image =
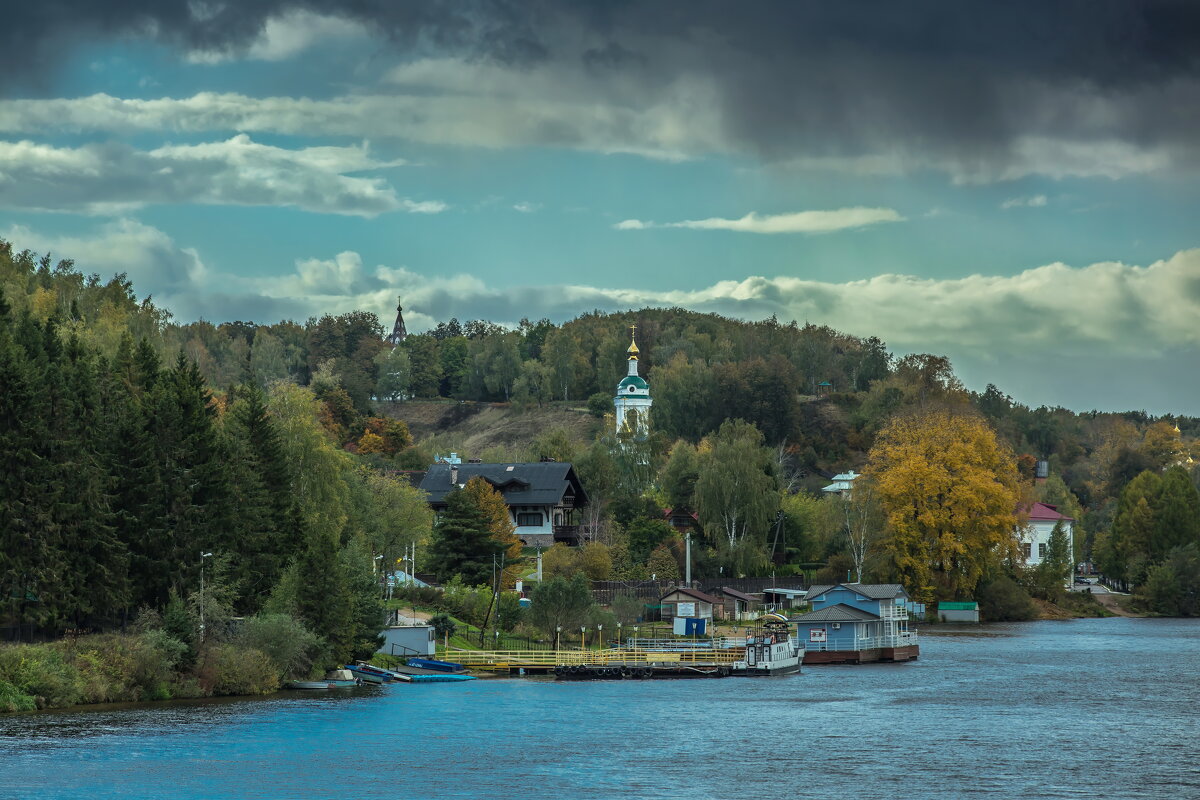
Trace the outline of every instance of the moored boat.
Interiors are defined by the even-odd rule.
[[[777,613],[771,613],[764,616],[761,621],[762,627],[761,632],[747,638],[743,658],[732,665],[732,676],[764,676],[781,675],[799,672],[805,655],[805,647],[791,636],[787,618]]]
[[[466,671],[466,667],[461,664],[431,659],[413,657],[408,659],[407,664],[412,667],[450,673],[462,673]]]
[[[350,688],[359,685],[358,680],[314,680],[308,681],[294,680],[286,682],[283,686],[284,689],[295,690],[323,690],[339,688]]]

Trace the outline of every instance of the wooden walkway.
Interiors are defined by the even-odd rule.
[[[553,672],[556,667],[569,666],[610,667],[714,667],[732,663],[742,658],[743,654],[740,649],[698,650],[682,652],[660,652],[626,649],[603,650],[515,651],[446,651],[439,656],[477,671],[513,672],[519,670],[530,672]]]

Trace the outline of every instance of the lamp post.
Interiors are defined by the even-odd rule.
[[[581,649],[586,649],[586,633],[587,629],[585,626],[581,626]]]
[[[635,625],[633,631],[634,629],[634,635],[633,648],[636,652],[637,648],[637,640],[639,628],[640,627]]]
[[[622,623],[618,621],[617,625],[618,633],[617,639],[619,648],[623,647],[622,630]]]
[[[602,624],[597,624],[598,635],[599,639],[599,647],[602,651],[604,648],[604,643],[603,636],[602,632],[603,626]]]
[[[554,647],[556,654],[559,649],[559,645],[561,637],[562,627],[560,626],[556,626],[555,631],[555,638]]]
[[[204,573],[205,563],[205,559],[212,556],[213,552],[201,552],[200,558],[200,639],[203,643],[205,636],[205,577]]]

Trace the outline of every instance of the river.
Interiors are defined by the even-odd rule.
[[[776,678],[675,681],[556,682],[546,679],[489,679],[470,682],[363,688],[321,695],[286,693],[263,699],[147,704],[0,717],[0,798],[529,798],[757,798],[1076,798],[1200,798],[1200,620],[1097,619],[948,628],[921,637],[922,658],[909,664],[811,667],[799,675]]]

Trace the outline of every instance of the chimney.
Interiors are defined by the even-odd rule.
[[[451,464],[450,469],[450,482],[452,486],[458,486],[458,464]]]

